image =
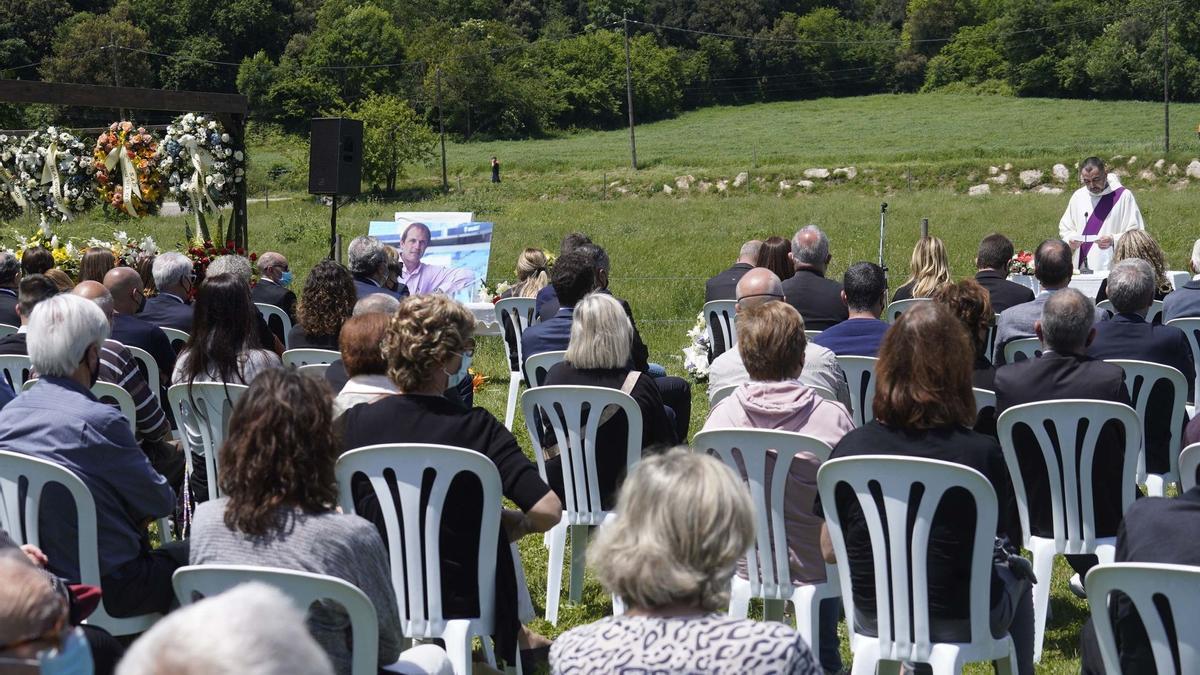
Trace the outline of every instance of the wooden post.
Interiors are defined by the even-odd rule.
[[[441,70],[439,65],[436,70],[436,104],[438,109],[439,121],[439,128],[441,151],[442,186],[443,192],[448,192],[447,162],[446,157],[445,135],[443,110],[441,98]]]
[[[632,168],[636,171],[638,167],[636,151],[635,130],[635,120],[633,104],[631,69],[630,46],[628,21],[626,12],[623,20],[624,26],[624,39],[628,118],[630,141],[631,163]]]
[[[1164,153],[1169,154],[1170,150],[1169,107],[1169,8],[1164,5],[1163,32],[1164,49],[1163,62],[1164,81],[1163,86],[1164,108]]]

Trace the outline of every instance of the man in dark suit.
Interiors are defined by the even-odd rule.
[[[569,343],[574,305],[595,287],[595,270],[591,257],[582,252],[572,252],[558,258],[552,270],[551,282],[556,290],[556,296],[561,305],[553,317],[528,327],[522,334],[522,352],[525,358],[545,352],[565,350]]]
[[[140,319],[161,328],[171,328],[190,333],[192,328],[193,311],[189,301],[195,282],[193,265],[192,261],[182,254],[175,252],[161,253],[156,257],[152,267],[152,273],[158,294],[147,301],[138,315]]]
[[[1194,487],[1174,498],[1150,498],[1137,500],[1128,510],[1119,529],[1114,562],[1128,562],[1200,565],[1200,536],[1192,536],[1200,533],[1200,487]],[[1119,596],[1110,606],[1110,615],[1115,621],[1115,633],[1122,672],[1128,674],[1149,675],[1157,672],[1147,635],[1141,619],[1124,596]],[[1081,631],[1082,674],[1087,675],[1104,675],[1105,670],[1090,618]],[[1177,625],[1177,629],[1186,631],[1193,628]]]
[[[251,290],[253,302],[268,304],[278,307],[284,311],[293,325],[297,322],[295,311],[296,303],[296,295],[289,287],[293,279],[288,259],[278,252],[265,252],[257,259],[256,264],[260,272],[258,281]],[[272,331],[281,342],[285,340],[281,323],[277,321],[271,324]]]
[[[150,353],[159,368],[160,382],[148,383],[152,387],[167,385],[174,370],[176,355],[166,334],[158,327],[136,316],[139,310],[147,301],[143,293],[143,283],[140,276],[134,269],[127,267],[115,267],[104,276],[104,285],[111,295],[114,313],[111,338],[127,346],[135,347]]]
[[[1182,330],[1173,326],[1148,323],[1145,319],[1153,301],[1156,283],[1154,271],[1147,261],[1135,258],[1128,258],[1117,263],[1109,274],[1107,287],[1108,297],[1117,313],[1109,320],[1095,325],[1096,336],[1088,350],[1088,356],[1098,359],[1131,359],[1156,363],[1178,369],[1188,384],[1188,400],[1192,399],[1195,375],[1194,359],[1186,336]],[[1146,413],[1145,425],[1146,469],[1161,474],[1169,469],[1168,449],[1172,432],[1182,435],[1182,429],[1170,429],[1172,396],[1170,388],[1164,383],[1151,391]]]
[[[54,282],[40,274],[32,274],[22,277],[19,286],[19,300],[17,311],[19,318],[20,327],[17,333],[0,338],[0,355],[28,355],[26,339],[27,324],[35,306],[42,301],[58,294],[58,289]]]
[[[388,276],[388,256],[384,244],[374,237],[368,236],[359,236],[352,240],[347,251],[350,271],[353,275],[358,300],[370,294],[381,293],[389,294],[400,299],[409,295],[409,290],[403,283],[397,282],[397,288],[394,292],[382,286]]]
[[[16,310],[18,302],[17,293],[18,281],[20,277],[20,264],[15,255],[9,252],[0,252],[0,324],[15,326],[20,326],[20,318]]]
[[[795,267],[795,276],[783,281],[783,289],[788,301],[800,312],[808,330],[824,330],[848,318],[848,310],[841,297],[842,286],[838,282],[824,278],[831,256],[828,237],[816,225],[809,225],[796,232],[792,242],[792,251],[789,255]]]
[[[557,313],[560,307],[553,284],[549,284],[540,290],[535,299],[535,312],[541,321],[553,318]],[[586,234],[578,232],[565,234],[561,241],[559,256],[560,258],[586,244],[592,244],[591,240]]]
[[[1188,265],[1189,271],[1194,275],[1193,279],[1177,288],[1163,299],[1163,308],[1162,319],[1163,323],[1179,318],[1200,317],[1200,239],[1194,243]]]
[[[980,243],[975,261],[977,269],[975,280],[988,291],[994,313],[998,314],[1015,305],[1032,301],[1035,297],[1032,289],[1017,283],[1007,280],[1008,264],[1014,253],[1014,248],[1010,240],[1002,234],[995,233],[987,236]]]
[[[737,261],[729,268],[719,273],[706,281],[705,303],[717,300],[736,300],[736,285],[749,269],[753,269],[763,242],[759,240],[749,240],[741,247]]]
[[[1059,399],[1091,399],[1131,404],[1121,367],[1088,357],[1085,351],[1096,335],[1092,302],[1075,289],[1067,288],[1054,293],[1045,301],[1041,319],[1035,322],[1034,330],[1043,344],[1043,356],[1000,367],[996,372],[995,381],[997,418],[1008,408],[1027,403]],[[1118,427],[1109,423],[1099,434],[1093,467],[1093,496],[1098,537],[1114,537],[1122,516],[1120,495],[1124,456],[1124,435]],[[1030,429],[1018,426],[1013,440],[1029,503],[1030,528],[1036,536],[1053,536],[1048,480],[1042,453]],[[1082,578],[1096,560],[1095,555],[1068,555],[1067,560]]]

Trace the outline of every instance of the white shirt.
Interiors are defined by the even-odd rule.
[[[383,397],[402,393],[386,375],[372,374],[374,375],[358,375],[349,379],[333,401],[333,413],[335,418],[352,408],[362,403],[371,403]]]
[[[1143,218],[1132,191],[1125,189],[1123,193],[1117,200],[1096,236],[1108,235],[1113,238],[1113,247],[1101,250],[1098,245],[1092,245],[1087,256],[1088,266],[1095,271],[1106,271],[1110,268],[1113,252],[1116,242],[1124,232],[1136,229],[1145,229]],[[1108,187],[1100,194],[1094,195],[1085,187],[1078,188],[1072,196],[1059,224],[1060,238],[1065,241],[1081,241],[1083,232],[1088,219],[1102,197],[1122,187],[1118,177],[1114,174],[1108,174]],[[1078,251],[1073,256],[1076,268],[1078,268]]]

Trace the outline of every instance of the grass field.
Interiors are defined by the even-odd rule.
[[[877,258],[879,202],[890,203],[886,257],[892,289],[903,282],[921,218],[930,218],[932,232],[946,241],[956,277],[970,275],[977,241],[992,230],[1007,233],[1019,248],[1032,249],[1041,240],[1055,235],[1067,195],[999,194],[973,199],[947,187],[928,189],[838,186],[806,194],[748,190],[733,194],[600,197],[601,175],[628,175],[624,131],[578,134],[553,140],[453,145],[450,149],[451,174],[464,174],[464,188],[445,195],[432,193],[430,175],[422,169],[413,180],[409,194],[424,196],[420,201],[360,201],[339,210],[339,230],[346,240],[365,231],[369,220],[389,219],[396,210],[469,210],[496,224],[490,278],[511,280],[516,256],[527,245],[556,250],[562,233],[584,230],[609,251],[613,262],[612,291],[630,302],[652,358],[682,376],[680,352],[702,303],[704,279],[730,264],[743,240],[774,234],[789,235],[807,222],[820,224],[832,239],[832,276],[838,277],[850,262]],[[1154,156],[1161,133],[1161,110],[1152,104],[921,95],[814,101],[704,110],[639,129],[639,154],[652,176],[707,171],[731,173],[750,164],[757,148],[758,163],[785,173],[810,166],[879,165],[896,176],[919,165],[934,165],[959,181],[991,164],[1075,161],[1086,154]],[[328,210],[298,194],[292,200],[250,205],[250,245],[255,251],[279,250],[290,256],[299,290],[309,268],[327,252]],[[1199,232],[1200,188],[1183,184],[1136,190],[1150,230],[1163,245],[1172,269],[1181,269]],[[1040,673],[1078,673],[1077,632],[1087,608],[1066,590],[1067,567],[1059,564],[1053,588],[1052,614]],[[167,249],[183,241],[183,218],[152,218],[118,225],[90,218],[57,227],[59,234],[84,239],[122,229],[136,235],[151,234]],[[482,340],[474,363],[491,380],[475,400],[502,418],[508,375],[499,341]],[[550,636],[608,613],[609,598],[589,579],[582,605],[563,604],[557,628],[539,621],[534,627]],[[544,603],[546,551],[536,536],[520,546],[536,606]],[[1197,151],[1191,129],[1200,116],[1200,105],[1172,107],[1181,154],[1170,159],[1186,164]],[[707,411],[703,385],[694,385],[692,432],[700,429]],[[505,184],[486,184],[486,159],[495,154],[505,163]],[[529,448],[519,416],[516,436]]]

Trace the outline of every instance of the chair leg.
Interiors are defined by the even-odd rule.
[[[562,573],[567,531],[567,525],[565,521],[561,521],[548,532],[549,540],[549,550],[546,587],[547,591],[545,613],[546,620],[553,625],[557,625],[558,611],[561,592]]]
[[[1156,497],[1161,497],[1165,495],[1165,483],[1162,476],[1157,474],[1147,474],[1145,482],[1147,490],[1147,496]]]
[[[750,598],[750,586],[748,581],[735,574],[733,578],[731,588],[730,602],[728,613],[729,617],[744,619],[748,617],[748,609]]]
[[[511,432],[515,418],[515,411],[521,380],[521,376],[519,372],[510,372],[510,379],[505,417],[505,427]]]
[[[875,675],[878,668],[879,673],[899,673],[899,662],[881,662],[879,658],[879,645],[877,639],[860,640],[859,648],[853,654],[852,675]]]
[[[961,653],[958,649],[949,645],[936,645],[930,654],[929,662],[933,675],[958,675],[962,672]]]
[[[442,635],[447,653],[454,671],[455,675],[468,675],[472,672],[471,647],[471,636],[469,630],[469,623],[465,621],[449,621]],[[486,639],[485,645],[489,643]]]
[[[804,593],[797,592],[793,594],[792,601],[795,618],[795,624],[797,631],[808,644],[814,659],[817,663],[821,664],[820,637],[821,625],[820,614],[820,593],[815,592],[815,588],[810,587],[803,589],[812,591]]]
[[[586,551],[588,536],[588,525],[571,525],[570,530],[571,554],[569,600],[573,603],[579,603],[582,599],[582,595],[584,583],[586,556]]]
[[[1040,661],[1046,626],[1052,577],[1053,561],[1056,554],[1053,541],[1034,539],[1030,545],[1032,550],[1034,574],[1038,580],[1033,589],[1034,615],[1034,652],[1033,657],[1035,664]]]

